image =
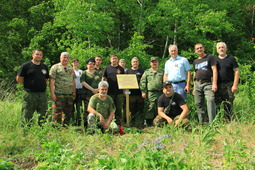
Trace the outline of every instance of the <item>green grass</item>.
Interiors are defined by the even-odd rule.
[[[255,135],[254,131],[255,113],[254,90],[247,98],[247,90],[249,90],[246,85],[241,85],[235,99],[235,106],[236,120],[226,124],[219,115],[213,124],[204,126],[198,125],[191,94],[189,97],[190,113],[189,118],[191,122],[189,129],[175,128],[171,126],[166,126],[162,128],[154,127],[146,128],[140,131],[133,129],[126,129],[127,134],[120,136],[121,135],[101,134],[89,135],[81,129],[77,129],[77,127],[69,127],[67,132],[62,132],[63,129],[53,128],[49,121],[41,127],[34,125],[29,128],[27,127],[21,128],[20,121],[20,117],[21,104],[20,100],[1,100],[0,105],[0,169],[87,169],[173,169],[254,169],[255,165]]]

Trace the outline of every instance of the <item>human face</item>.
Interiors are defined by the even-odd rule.
[[[33,51],[35,52],[32,54],[33,61],[38,62],[40,62],[42,60],[43,56],[43,52],[41,51],[35,50],[37,51]]]
[[[151,60],[150,64],[152,68],[157,68],[159,64],[160,63],[156,60],[152,61]]]
[[[132,59],[131,64],[133,68],[138,68],[139,66],[139,61],[136,59]]]
[[[95,62],[96,66],[100,66],[102,62],[102,58],[98,57],[95,57],[95,60],[96,64]]]
[[[195,45],[195,52],[199,55],[203,55],[204,53],[204,48],[202,44],[199,44]]]
[[[122,61],[120,61],[119,64],[121,67],[125,68],[126,62]]]
[[[225,55],[227,50],[224,44],[219,44],[217,48],[217,51],[219,55]]]
[[[169,52],[170,56],[175,58],[176,56],[177,58],[178,52],[178,51],[175,46],[173,46],[169,48]]]
[[[78,67],[79,63],[79,61],[75,60],[72,62],[72,64],[74,67]]]
[[[111,65],[117,66],[118,64],[118,57],[116,56],[112,56],[110,59]]]
[[[99,95],[102,96],[106,96],[108,91],[108,87],[101,87],[97,90],[99,91]]]
[[[166,85],[163,89],[163,93],[168,96],[172,94],[173,90],[172,86],[170,85]]]
[[[94,62],[90,62],[87,64],[87,68],[90,70],[93,70],[95,67],[95,63]]]
[[[60,56],[60,61],[63,66],[67,66],[69,61],[69,56],[62,56],[61,58]]]

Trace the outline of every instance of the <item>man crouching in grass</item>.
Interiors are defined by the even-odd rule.
[[[154,125],[159,126],[165,123],[167,123],[176,127],[181,124],[185,124],[189,122],[187,118],[186,120],[186,117],[189,111],[188,107],[185,101],[180,94],[174,92],[173,89],[171,82],[164,82],[163,85],[163,94],[159,97],[158,102],[158,116],[153,120]]]
[[[90,99],[87,111],[89,112],[88,119],[88,131],[89,133],[93,133],[97,130],[95,129],[101,129],[103,133],[104,132],[108,129],[112,132],[117,132],[118,130],[118,126],[113,122],[112,121],[114,117],[114,114],[116,109],[113,101],[111,97],[107,95],[109,84],[105,81],[101,81],[98,85],[98,91],[99,93],[93,95]]]

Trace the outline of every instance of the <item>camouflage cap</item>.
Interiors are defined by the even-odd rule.
[[[151,57],[150,61],[158,61],[158,57]]]

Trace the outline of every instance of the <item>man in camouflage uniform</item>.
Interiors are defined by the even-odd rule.
[[[53,65],[50,70],[50,88],[51,98],[54,103],[53,104],[53,109],[54,119],[59,123],[65,125],[69,125],[73,112],[73,100],[75,99],[76,95],[75,73],[71,65],[68,65],[69,58],[70,54],[66,52],[62,52],[60,58],[60,63]],[[63,113],[65,117],[63,123],[62,120]]]
[[[163,70],[158,68],[159,63],[157,57],[151,57],[150,62],[151,68],[146,70],[145,71],[141,79],[140,84],[140,89],[142,92],[142,96],[144,99],[148,98],[148,104],[147,108],[148,108],[146,115],[145,113],[146,124],[149,126],[153,125],[153,120],[157,115],[157,104],[158,98],[162,93],[162,84],[163,80],[164,72]]]
[[[101,67],[102,61],[102,57],[101,56],[97,56],[94,58],[95,62],[95,69],[99,74],[99,75],[101,79],[103,74],[104,68]]]
[[[108,129],[112,130],[114,132],[118,131],[118,126],[113,122],[112,122],[116,108],[115,107],[113,99],[109,96],[107,95],[109,84],[105,81],[101,81],[98,85],[98,91],[99,93],[93,95],[90,99],[87,111],[89,112],[88,119],[88,130],[93,133],[97,129],[101,129],[103,133],[104,131]]]
[[[48,67],[44,64],[41,61],[43,57],[43,53],[41,50],[37,49],[38,50],[33,50],[32,56],[32,60],[27,62],[23,64],[19,70],[16,78],[17,82],[24,85],[24,93],[22,107],[22,114],[23,116],[22,121],[23,125],[26,122],[30,122],[32,118],[35,111],[39,114],[39,118],[38,123],[41,124],[44,117],[46,113],[48,105],[47,104],[47,96],[46,91],[47,81],[49,77],[49,74]]]
[[[223,42],[219,42],[218,44],[217,42],[217,47],[218,57],[216,57],[218,72],[218,89],[215,95],[216,103],[218,107],[223,103],[224,108],[225,112],[225,116],[228,121],[230,121],[233,115],[232,113],[232,109],[234,98],[234,94],[238,89],[238,83],[240,74],[239,71],[238,64],[233,56],[228,55],[226,54],[227,48],[226,44]]]

